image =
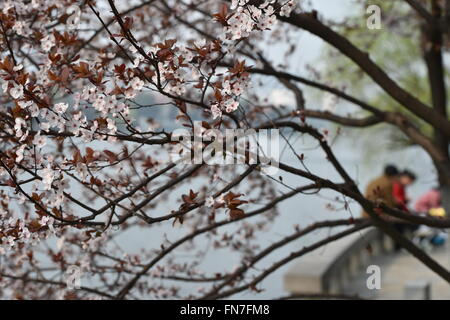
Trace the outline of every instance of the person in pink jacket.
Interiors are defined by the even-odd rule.
[[[427,213],[432,209],[440,208],[442,206],[441,201],[441,196],[440,191],[436,188],[433,189],[427,192],[418,199],[415,205],[415,210],[418,212],[423,213]]]
[[[445,216],[445,210],[443,210],[441,200],[441,195],[440,191],[436,187],[423,195],[418,199],[415,205],[415,209],[418,213],[434,216],[433,211],[441,211],[443,212],[441,216]],[[428,244],[436,247],[438,246],[442,246],[445,242],[447,238],[447,234],[438,229],[434,228],[430,228],[423,225],[416,231],[415,235],[416,243],[426,247],[427,242]],[[424,241],[427,239],[429,241]]]

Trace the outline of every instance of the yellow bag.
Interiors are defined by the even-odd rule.
[[[446,215],[445,209],[443,208],[434,208],[429,210],[429,215],[435,217],[445,217]]]

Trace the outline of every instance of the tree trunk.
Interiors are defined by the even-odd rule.
[[[445,209],[447,214],[447,218],[449,218],[450,216],[450,161],[444,164],[440,163],[440,164],[435,163],[436,166],[438,170],[439,185],[441,194],[441,200],[443,208]]]
[[[437,112],[441,114],[443,118],[448,119],[447,102],[447,88],[445,78],[445,70],[442,49],[444,40],[442,31],[438,23],[426,21],[422,27],[422,48],[424,52],[424,58],[427,66],[429,82],[433,107]],[[450,140],[441,127],[434,127],[434,141],[436,146],[441,152],[444,155],[442,159],[434,159],[434,164],[437,169],[442,200],[442,204],[448,215],[450,215],[450,163],[449,144]],[[437,0],[431,0],[432,15],[437,22],[444,13],[440,5]]]
[[[442,202],[443,208],[445,209],[447,216],[445,217],[449,218],[450,216],[450,185],[444,185],[440,187]]]

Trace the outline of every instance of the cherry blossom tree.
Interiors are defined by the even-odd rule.
[[[448,148],[450,125],[447,114],[443,60],[443,40],[448,34],[450,1],[424,1],[404,0],[409,15],[423,26],[427,42],[425,54],[433,100],[429,103],[423,102],[406,90],[363,51],[337,32],[303,1],[287,0],[141,0],[131,1],[97,0],[6,0],[0,2],[1,147],[0,152],[0,297],[21,299],[99,299],[170,298],[215,299],[230,297],[245,291],[260,292],[262,281],[290,262],[326,244],[373,225],[386,233],[441,277],[450,282],[450,272],[392,228],[390,218],[440,228],[450,228],[450,220],[416,216],[366,199],[354,179],[333,151],[329,131],[315,125],[313,118],[351,128],[361,128],[383,123],[394,127],[429,154],[435,165],[444,191],[450,187],[450,164]],[[286,184],[281,178],[264,174],[261,162],[225,166],[176,160],[187,150],[182,141],[174,138],[175,128],[183,128],[195,136],[195,123],[200,123],[201,131],[235,129],[278,129],[283,143],[296,161],[291,163],[279,158],[279,170],[295,177],[295,185]],[[288,65],[274,65],[267,56],[271,46],[278,43],[287,43],[286,58],[294,54],[299,33],[306,31],[323,40],[347,58],[402,107],[399,111],[387,111],[311,77],[307,78],[292,73]],[[349,202],[358,203],[372,217],[367,220],[356,219],[349,212],[346,219],[326,219],[306,226],[302,221],[291,232],[268,246],[259,245],[258,238],[280,215],[278,204],[302,194],[312,196],[329,189],[341,198],[346,210]],[[336,181],[309,169],[307,155],[298,152],[292,143],[295,136],[309,137],[324,154],[324,164],[331,166],[340,177]],[[223,260],[220,272],[202,269],[202,260],[208,251],[223,248],[236,252],[239,258],[238,267]],[[269,256],[287,245],[318,230],[337,228],[331,235],[273,261]],[[261,95],[275,79],[295,96],[295,106],[286,106]],[[321,111],[308,105],[303,93],[304,87],[313,87],[326,96],[327,108]],[[332,112],[337,97],[362,109],[367,115],[361,118]],[[158,235],[136,253],[130,246],[134,234],[145,229]],[[84,275],[82,284],[75,289],[70,287],[67,271],[74,266]],[[411,117],[421,120],[433,133],[417,127]],[[157,232],[158,228],[176,230],[168,235]],[[201,286],[190,290],[183,289],[186,283]],[[199,148],[206,148],[211,141],[201,141]],[[189,252],[189,259],[182,258],[178,252]]]

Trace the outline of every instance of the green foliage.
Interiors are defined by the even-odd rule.
[[[393,79],[403,88],[425,103],[431,105],[431,97],[425,64],[422,53],[421,25],[423,21],[404,1],[362,0],[358,2],[359,10],[355,10],[356,13],[346,18],[345,24],[335,27],[335,30],[348,39],[359,48],[368,53],[371,59],[376,63]],[[385,93],[352,61],[328,46],[325,54],[327,63],[325,79],[336,86],[340,86],[345,82],[349,94],[364,100],[370,104],[382,110],[401,112],[411,118],[420,129],[427,135],[431,135],[431,128],[423,121],[414,116]],[[369,16],[366,12],[366,7],[375,4],[381,8],[382,16],[382,30],[371,30],[365,25]],[[393,135],[394,140],[403,141],[400,145],[404,146],[404,136],[395,129]],[[445,74],[449,82],[449,75]]]

